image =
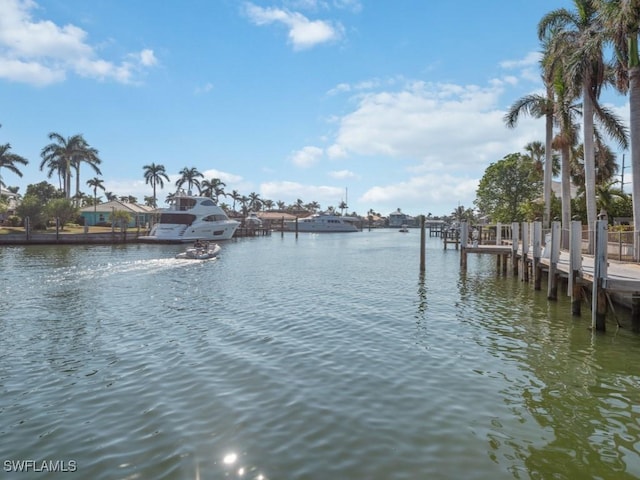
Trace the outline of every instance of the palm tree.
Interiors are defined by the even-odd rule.
[[[105,191],[104,183],[103,180],[97,177],[94,177],[94,178],[87,180],[86,185],[92,188],[93,188],[94,196],[94,221],[97,208],[97,189],[99,188]]]
[[[102,174],[98,166],[102,162],[98,155],[98,151],[94,148],[90,147],[86,145],[85,153],[82,155],[77,155],[73,157],[72,165],[76,172],[76,195],[79,195],[80,191],[80,167],[83,162],[88,164],[94,171],[98,175]]]
[[[249,195],[249,209],[254,211],[258,211],[261,210],[262,204],[262,200],[258,194],[252,191]]]
[[[345,201],[341,201],[338,207],[340,209],[341,213],[341,215],[344,215],[344,210],[347,210],[348,208],[347,204]]]
[[[215,204],[218,204],[219,196],[223,195],[226,196],[223,187],[227,185],[218,178],[213,178],[210,180],[204,180],[201,184],[202,194],[209,197],[213,199]]]
[[[169,181],[169,178],[166,173],[164,165],[156,165],[155,163],[151,163],[151,164],[143,166],[145,182],[145,184],[151,184],[153,191],[153,201],[151,205],[153,208],[157,208],[157,200],[156,187],[159,185],[162,189],[164,186],[164,180]]]
[[[71,199],[71,168],[77,166],[81,161],[86,161],[96,168],[96,164],[100,163],[96,150],[90,147],[82,135],[78,134],[65,138],[58,133],[52,132],[48,136],[53,142],[44,147],[41,152],[42,161],[40,165],[40,171],[47,165],[50,167],[50,174],[54,166],[64,178],[64,189],[66,199]],[[77,170],[79,173],[79,166]]]
[[[188,193],[192,191],[192,187],[195,186],[198,188],[198,192],[200,192],[200,182],[197,177],[204,178],[204,175],[197,170],[197,168],[193,167],[191,168],[185,167],[178,173],[182,176],[176,181],[176,186],[179,188],[186,183],[188,188],[187,189]]]
[[[0,173],[2,167],[6,168],[20,177],[22,177],[22,173],[16,164],[25,165],[29,164],[28,160],[21,156],[10,152],[11,148],[10,144],[8,143],[0,146]],[[2,177],[0,174],[0,186],[5,185],[2,181]]]
[[[233,200],[232,209],[235,212],[236,201],[237,202],[239,201],[241,197],[240,193],[236,190],[232,190],[231,194],[230,195],[231,199]]]
[[[575,13],[563,8],[552,11],[541,19],[538,26],[538,33],[541,38],[552,32],[558,40],[556,53],[563,58],[565,80],[569,89],[581,90],[582,100],[585,183],[585,192],[589,230],[589,252],[593,251],[593,227],[597,216],[595,192],[595,158],[594,135],[594,117],[597,115],[609,134],[624,147],[627,135],[626,131],[619,120],[601,107],[598,100],[606,78],[607,66],[603,58],[604,36],[602,26],[592,0],[574,0]]]
[[[504,118],[507,127],[514,128],[517,124],[520,114],[527,114],[536,118],[544,117],[546,122],[546,139],[544,151],[545,159],[544,163],[543,188],[544,209],[543,220],[543,227],[549,228],[551,201],[552,169],[548,167],[552,164],[553,117],[554,111],[553,90],[545,75],[545,83],[547,86],[547,96],[535,94],[527,95],[513,103]]]
[[[634,261],[640,260],[640,238],[638,234],[640,230],[640,59],[638,37],[640,30],[640,0],[594,0],[604,23],[606,38],[613,45],[616,55],[616,87],[623,93],[629,93],[630,122],[630,146],[632,174],[633,223],[634,227]]]
[[[546,49],[543,56],[542,63],[545,78],[553,88],[554,108],[554,122],[560,130],[553,138],[552,147],[561,152],[561,205],[562,227],[566,232],[569,228],[571,217],[570,170],[571,160],[571,152],[577,142],[579,128],[577,118],[580,114],[579,107],[575,103],[577,92],[568,85],[565,76],[565,67],[564,57],[558,53],[563,45],[562,36],[555,29],[546,36]],[[568,234],[563,241],[568,242]]]

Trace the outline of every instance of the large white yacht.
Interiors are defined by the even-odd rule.
[[[138,239],[145,241],[176,242],[191,242],[197,240],[205,240],[210,241],[227,240],[232,238],[240,222],[230,219],[222,208],[216,205],[211,198],[191,195],[178,192],[170,201],[169,208],[158,209],[159,218],[153,226],[149,235]]]
[[[339,232],[355,232],[359,230],[355,222],[359,219],[321,212],[304,218],[298,219],[297,224],[297,232],[316,232],[320,233]],[[296,231],[296,221],[293,220],[284,222],[286,231]]]

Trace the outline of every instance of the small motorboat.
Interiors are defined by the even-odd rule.
[[[175,258],[180,259],[187,259],[204,260],[216,257],[221,249],[221,247],[217,244],[210,244],[207,242],[196,242],[193,246],[188,248],[183,252],[177,254]]]
[[[409,232],[408,225],[404,224],[403,224],[399,230],[399,232],[407,233]]]

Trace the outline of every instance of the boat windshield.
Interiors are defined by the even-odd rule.
[[[209,222],[218,221],[223,221],[228,220],[227,216],[223,214],[215,214],[211,215],[208,215],[201,220]]]
[[[195,215],[187,214],[161,213],[159,224],[179,224],[190,225],[194,221],[196,217]]]

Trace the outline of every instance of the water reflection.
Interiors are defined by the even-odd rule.
[[[474,336],[475,340],[502,361],[504,384],[501,393],[512,418],[502,416],[492,421],[486,435],[489,448],[488,453],[496,462],[505,463],[516,477],[522,461],[530,478],[548,478],[549,472],[554,472],[553,478],[640,478],[640,403],[638,365],[640,361],[640,337],[619,330],[605,335],[593,335],[589,330],[590,319],[586,316],[577,318],[571,316],[570,301],[563,296],[553,303],[547,300],[544,290],[535,292],[532,285],[482,273],[460,273],[459,286],[460,301],[458,305],[461,319],[472,328],[481,328],[484,333]],[[620,344],[612,347],[612,339]]]
[[[425,272],[420,272],[418,282],[417,295],[417,299],[416,303],[417,305],[415,317],[416,321],[416,335],[418,343],[422,344],[426,343],[427,329],[426,319],[427,309],[427,290],[425,278]]]

